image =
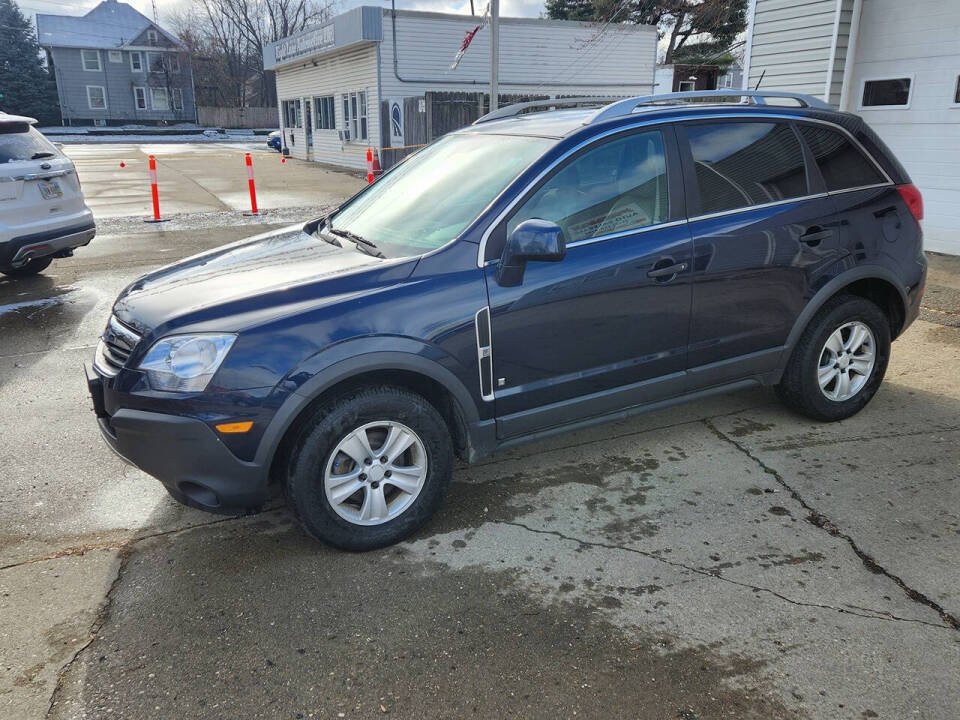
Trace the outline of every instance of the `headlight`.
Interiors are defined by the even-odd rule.
[[[140,364],[139,369],[144,370],[153,389],[180,392],[199,392],[205,389],[210,380],[221,364],[236,339],[234,334],[196,334],[192,335],[171,336],[157,341]]]

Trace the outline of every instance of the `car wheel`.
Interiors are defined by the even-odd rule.
[[[344,550],[369,550],[396,543],[423,525],[440,504],[449,485],[453,462],[452,442],[447,426],[438,411],[424,397],[400,388],[385,386],[351,392],[315,409],[294,443],[288,465],[285,488],[288,505],[311,537]]]
[[[0,273],[10,277],[19,278],[32,276],[40,273],[48,267],[52,261],[52,257],[44,257],[31,260],[21,267],[13,268],[0,269]]]
[[[842,420],[860,411],[871,399],[881,384],[889,359],[891,342],[889,321],[877,305],[861,297],[842,294],[830,300],[818,311],[805,330],[793,352],[777,390],[784,403],[795,411],[812,418],[825,421]]]

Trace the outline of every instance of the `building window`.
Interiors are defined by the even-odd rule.
[[[132,51],[130,54],[130,60],[131,70],[135,72],[143,72],[143,62],[142,53],[138,51]]]
[[[147,30],[147,37],[149,45],[157,45],[159,40],[159,36],[157,31],[153,29]]]
[[[154,111],[165,111],[169,110],[169,102],[167,90],[166,88],[155,88],[150,88],[151,94],[151,106]]]
[[[163,54],[156,52],[147,52],[147,63],[149,72],[154,72],[159,73],[164,71]]]
[[[284,123],[287,128],[302,128],[302,110],[300,100],[286,100],[283,105],[284,109]]]
[[[365,92],[354,92],[342,95],[342,101],[344,120],[344,136],[347,141],[367,141],[367,119],[366,96]]]
[[[103,86],[86,86],[86,89],[89,109],[96,110],[106,110],[107,106],[106,100],[105,89]]]
[[[122,63],[122,52],[117,50],[111,50],[107,52],[110,63]]]
[[[179,58],[176,54],[168,55],[168,63],[170,72],[176,73],[180,73],[180,65]]]
[[[314,111],[315,129],[322,130],[329,130],[336,129],[335,108],[334,96],[326,96],[324,97],[314,98]]]
[[[908,107],[910,103],[912,77],[902,78],[865,80],[863,88],[861,107]]]
[[[701,214],[708,214],[804,196],[808,193],[803,152],[793,129],[787,123],[749,122],[687,124],[686,130],[695,167],[696,180],[699,190]]]
[[[98,50],[92,50],[85,49],[81,50],[83,69],[86,71],[101,71],[101,66],[99,52]]]
[[[678,87],[678,92],[687,92],[695,90],[695,81],[688,80],[684,80],[679,82]]]
[[[183,111],[183,97],[181,88],[172,88],[172,99],[173,109],[179,111]]]
[[[147,106],[146,103],[146,92],[144,87],[134,87],[135,106],[139,110],[145,110]]]

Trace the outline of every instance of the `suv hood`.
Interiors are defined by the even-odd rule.
[[[305,228],[314,229],[316,222],[303,227],[294,226],[260,235],[194,256],[144,275],[126,288],[116,300],[113,311],[119,320],[142,335],[161,328],[213,321],[223,330],[239,330],[221,322],[224,317],[251,313],[258,316],[282,314],[282,309],[292,304],[314,303],[332,294],[355,292],[394,283],[410,274],[416,260],[384,260],[362,253],[347,241],[342,249],[305,232]],[[349,283],[349,288],[333,286],[335,278],[364,273],[363,281]]]

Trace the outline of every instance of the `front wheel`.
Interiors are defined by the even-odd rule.
[[[888,319],[876,304],[859,296],[841,295],[830,300],[818,312],[805,330],[793,352],[777,390],[782,401],[792,409],[814,419],[828,421],[842,420],[857,413],[870,401],[882,382],[890,355],[890,328]]]
[[[33,276],[39,274],[49,266],[52,261],[52,257],[44,257],[31,260],[21,267],[0,269],[0,273],[14,278],[20,278]]]
[[[385,386],[356,391],[319,406],[305,424],[291,453],[285,488],[288,504],[307,532],[316,539],[344,550],[369,550],[396,543],[423,525],[439,505],[449,485],[453,461],[451,436],[441,415],[424,397],[403,389]]]

